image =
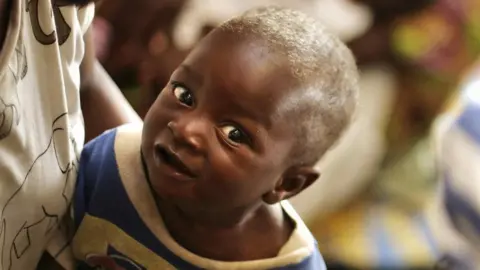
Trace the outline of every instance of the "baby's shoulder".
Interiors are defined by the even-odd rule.
[[[105,131],[105,132],[87,143],[83,149],[80,159],[80,171],[91,175],[103,171],[109,167],[117,167],[117,155],[124,155],[122,152],[125,145],[131,146],[136,145],[140,146],[141,136],[141,125],[135,124],[128,124],[116,128]]]
[[[112,151],[115,151],[115,145],[117,144],[128,143],[128,140],[137,139],[141,140],[141,132],[142,126],[138,124],[127,124],[106,131],[100,135],[88,142],[83,149],[81,159],[88,159],[92,158],[97,159],[103,157]]]
[[[105,132],[90,142],[86,144],[81,155],[74,197],[74,206],[75,224],[78,227],[86,214],[92,214],[96,216],[106,215],[105,219],[109,219],[113,217],[105,214],[111,214],[120,210],[124,211],[131,204],[127,195],[127,188],[131,188],[133,182],[131,178],[137,179],[141,178],[132,173],[138,173],[140,165],[140,159],[141,129],[134,128],[130,126],[122,126]],[[117,213],[118,217],[122,217],[121,213]],[[134,134],[133,130],[139,131]]]

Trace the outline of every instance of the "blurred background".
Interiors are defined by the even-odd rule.
[[[301,10],[317,18],[349,45],[356,57],[361,73],[360,105],[354,122],[340,142],[318,164],[323,176],[316,183],[292,202],[314,234],[330,269],[430,269],[448,249],[460,249],[462,244],[443,227],[435,195],[438,180],[436,176],[433,133],[440,125],[441,116],[465,83],[467,74],[471,74],[480,51],[480,0],[186,0],[136,0],[134,6],[130,0],[103,0],[97,6],[94,30],[98,57],[138,113],[143,117],[161,89],[165,86],[171,73],[199,40],[218,24],[257,5],[276,4]]]

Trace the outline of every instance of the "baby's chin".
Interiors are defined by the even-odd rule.
[[[162,202],[177,205],[180,207],[187,207],[191,205],[199,205],[195,201],[192,194],[193,188],[194,183],[188,183],[182,186],[183,183],[178,183],[174,180],[169,179],[165,179],[165,177],[158,177],[152,176],[150,180],[151,187],[155,197]]]

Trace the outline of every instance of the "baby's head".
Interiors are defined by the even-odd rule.
[[[339,137],[350,121],[358,96],[358,75],[354,60],[349,50],[334,36],[326,32],[322,25],[299,12],[276,7],[269,7],[250,11],[221,25],[202,40],[172,75],[169,83],[162,91],[145,118],[142,145],[142,150],[153,189],[166,201],[172,202],[184,212],[199,214],[247,213],[251,209],[264,203],[271,204],[294,196],[314,182],[320,176],[313,166],[318,160]]]

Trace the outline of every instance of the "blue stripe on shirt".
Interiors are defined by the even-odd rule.
[[[377,265],[381,267],[401,267],[403,264],[401,259],[398,254],[396,249],[394,248],[394,244],[388,232],[385,228],[382,218],[383,216],[375,212],[378,210],[372,210],[369,215],[366,215],[367,221],[368,234],[373,238],[375,245],[376,250],[376,254],[378,254],[378,261]]]
[[[463,131],[467,133],[472,140],[478,145],[480,146],[480,104],[475,102],[470,101],[466,105],[463,111],[456,121],[457,126],[459,126]]]
[[[479,209],[475,209],[475,206],[469,203],[467,199],[459,193],[451,183],[451,179],[449,173],[445,171],[444,176],[446,180],[444,183],[444,202],[447,213],[454,226],[456,230],[463,234],[470,233],[475,233],[477,238],[480,237],[480,216]],[[467,232],[463,226],[465,222],[469,223],[470,227],[475,232],[469,231]],[[464,236],[469,237],[468,234]]]

